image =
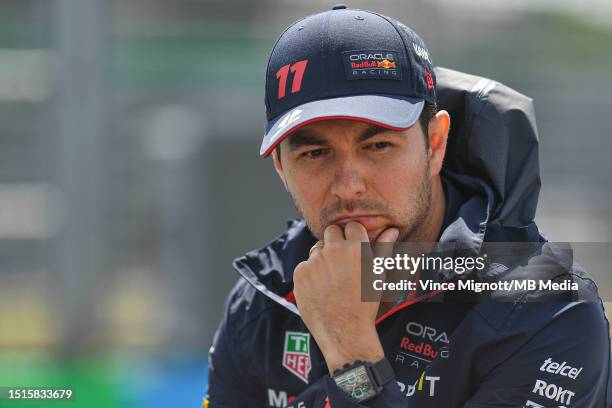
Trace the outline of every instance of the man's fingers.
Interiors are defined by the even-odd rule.
[[[397,228],[393,227],[387,229],[380,234],[376,240],[376,243],[383,242],[394,242],[398,239],[399,235],[399,231]]]
[[[328,242],[327,243],[331,242],[340,241],[344,240],[344,233],[341,227],[337,225],[333,224],[327,227],[324,231],[324,242]]]
[[[315,251],[318,250],[322,249],[324,246],[324,242],[319,240],[313,245],[309,251],[309,259]]]
[[[369,240],[366,228],[361,224],[355,221],[351,221],[346,224],[344,230],[346,239],[350,241],[369,242]]]
[[[375,256],[382,257],[386,257],[393,256],[393,252],[394,244],[397,240],[399,236],[399,230],[393,227],[387,229],[380,234],[376,240],[373,246],[375,252]]]

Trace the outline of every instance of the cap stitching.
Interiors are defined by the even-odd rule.
[[[329,30],[330,26],[330,21],[334,13],[328,11],[328,16],[327,16],[325,32],[325,37],[330,40]],[[325,67],[330,59],[329,49],[323,56],[323,64],[320,66]],[[329,77],[322,72],[324,74],[325,82],[325,90],[327,94],[330,89],[330,84]],[[323,36],[322,34],[320,40],[320,45],[321,49],[324,49]],[[319,66],[318,69],[322,69]]]
[[[405,55],[408,60],[407,63],[412,66],[412,62],[410,60],[410,56],[408,48],[404,40],[404,38],[397,27],[396,26],[388,17],[381,14],[379,14],[375,12],[370,12],[380,17],[389,23],[394,29],[397,33],[404,48],[406,54]]]
[[[375,12],[371,12],[377,15],[389,22],[393,27],[400,37],[400,41],[401,40],[406,52],[406,58],[410,58],[409,55],[412,55],[404,39],[404,37],[393,20],[388,17],[381,14]],[[434,103],[437,103],[437,93],[434,88]],[[422,99],[426,100],[430,100],[429,96],[427,92],[423,92],[427,97]],[[415,72],[414,78],[412,79],[419,80]],[[431,63],[432,68],[433,70],[433,63]],[[409,62],[411,66],[413,62]]]

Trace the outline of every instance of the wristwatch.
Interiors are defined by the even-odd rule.
[[[386,384],[394,378],[394,372],[388,360],[385,356],[383,359],[375,363],[357,361],[333,373],[332,377],[339,388],[340,388],[355,402],[360,403],[371,399],[380,394]]]

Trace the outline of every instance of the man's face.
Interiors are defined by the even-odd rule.
[[[395,227],[400,230],[400,240],[409,240],[418,234],[429,215],[431,207],[432,179],[430,175],[430,158],[421,126],[417,124],[405,131],[390,131],[380,127],[362,122],[346,120],[327,120],[310,124],[298,130],[282,142],[280,159],[274,154],[275,166],[294,202],[312,232],[318,239],[322,239],[325,228],[333,223],[343,226],[351,220],[359,222],[366,228],[370,241],[374,241],[386,228]]]

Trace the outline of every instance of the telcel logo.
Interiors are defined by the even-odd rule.
[[[547,358],[544,362],[540,368],[540,371],[546,372],[554,374],[558,374],[572,379],[576,379],[584,367],[576,368],[570,366],[564,361],[561,363],[553,362],[551,358]]]

